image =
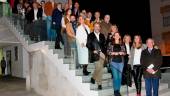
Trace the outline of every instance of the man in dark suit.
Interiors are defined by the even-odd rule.
[[[76,19],[78,18],[80,14],[79,4],[80,3],[76,2],[75,1],[74,6],[72,9],[72,14],[75,15]]]
[[[93,75],[93,77],[91,79],[91,83],[94,84],[95,84],[95,80],[98,84],[98,89],[102,89],[101,82],[102,84],[102,80],[103,66],[105,58],[105,55],[103,54],[107,53],[104,51],[106,50],[105,47],[105,38],[103,34],[101,33],[100,32],[100,25],[99,23],[95,23],[94,26],[94,32],[93,32],[88,35],[87,46],[89,50],[90,58],[90,62],[93,63],[93,62],[97,64],[95,64],[95,69]]]
[[[143,73],[145,81],[146,96],[153,96],[158,96],[159,82],[159,78],[160,80],[161,74],[160,67],[162,63],[162,57],[160,49],[154,48],[154,40],[150,38],[148,40],[147,38],[146,44],[147,42],[147,47],[146,49],[142,51],[141,56],[141,64],[143,68]],[[152,94],[152,88],[153,90],[153,95]]]
[[[61,34],[61,22],[63,14],[62,11],[62,5],[63,4],[59,3],[57,4],[57,8],[53,10],[52,16],[52,20],[53,26],[55,26],[54,30],[55,28],[57,36],[56,38],[55,47],[57,49],[61,49],[60,45],[60,41],[64,46],[64,42]]]

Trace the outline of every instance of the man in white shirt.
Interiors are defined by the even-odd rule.
[[[95,63],[95,69],[93,75],[91,79],[91,83],[94,84],[95,84],[95,80],[96,81],[98,85],[98,89],[101,90],[102,88],[102,82],[103,66],[105,58],[105,55],[104,54],[106,53],[105,42],[105,38],[103,34],[101,33],[100,32],[100,25],[99,23],[95,23],[94,26],[94,32],[93,32],[88,35],[87,46],[89,50],[90,57],[90,61],[91,63]]]

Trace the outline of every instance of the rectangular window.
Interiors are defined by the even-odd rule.
[[[163,17],[163,27],[167,27],[170,26],[170,16],[165,16],[167,17]]]

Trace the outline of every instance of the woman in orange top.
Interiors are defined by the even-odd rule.
[[[86,17],[87,17],[85,20],[85,24],[90,28],[90,32],[93,32],[93,25],[91,17],[92,19],[92,13],[90,12],[88,12]]]

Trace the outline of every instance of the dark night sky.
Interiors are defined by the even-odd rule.
[[[145,42],[146,38],[151,37],[151,32],[150,17],[149,0],[72,0],[74,1],[78,1],[80,4],[80,9],[86,9],[88,12],[88,10],[94,13],[96,11],[100,11],[102,15],[102,19],[104,14],[110,14],[111,16],[111,22],[117,24],[119,28],[120,33],[123,35],[127,33],[131,35],[139,34],[141,35],[143,40],[144,40]]]

